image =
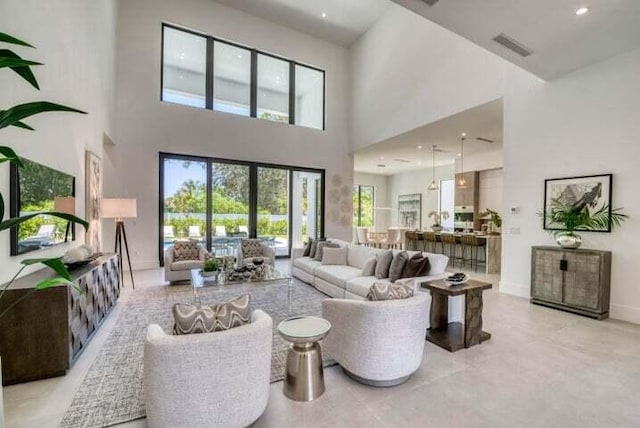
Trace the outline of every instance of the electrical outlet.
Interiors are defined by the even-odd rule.
[[[513,227],[515,228],[510,228],[510,234],[515,235],[520,235],[520,228],[518,227]]]

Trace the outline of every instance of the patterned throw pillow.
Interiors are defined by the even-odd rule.
[[[306,244],[305,245],[302,257],[309,257],[310,254],[313,241],[313,238],[309,237],[309,238]]]
[[[177,335],[204,333],[227,330],[232,328],[250,323],[251,318],[250,295],[246,294],[231,301],[211,306],[196,306],[188,304],[178,303],[173,306],[174,321],[175,321],[173,333]]]
[[[405,299],[414,296],[414,291],[411,287],[404,285],[394,284],[387,282],[375,282],[371,287],[367,296],[367,300],[372,301],[378,301],[400,299]]]
[[[395,254],[389,268],[389,280],[394,283],[397,279],[401,278],[402,273],[409,258],[407,251],[402,251]]]
[[[200,249],[199,245],[195,242],[185,241],[174,241],[174,261],[199,260],[199,255]]]
[[[263,250],[261,241],[257,239],[243,239],[241,245],[243,258],[248,258],[259,257],[263,256]]]
[[[389,270],[391,263],[393,259],[393,251],[389,250],[382,253],[377,254],[376,257],[377,262],[375,269],[375,277],[378,279],[388,278],[389,274]]]
[[[340,248],[339,244],[332,243],[328,241],[320,241],[322,242],[318,242],[316,252],[314,256],[314,260],[318,261],[322,261],[323,253],[323,249],[326,248]]]

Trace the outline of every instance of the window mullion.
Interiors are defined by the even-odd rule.
[[[257,115],[257,74],[258,70],[257,61],[257,52],[254,48],[251,52],[251,77],[250,100],[250,116],[256,119]]]
[[[289,74],[289,124],[295,125],[295,99],[296,95],[295,86],[295,63],[290,61]]]
[[[214,39],[210,37],[207,38],[206,61],[206,86],[205,99],[206,109],[213,110],[214,90],[214,73],[213,75],[214,67]]]

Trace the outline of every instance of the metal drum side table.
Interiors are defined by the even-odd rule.
[[[289,398],[296,401],[311,401],[321,396],[325,390],[321,348],[318,342],[328,335],[331,328],[330,322],[320,317],[306,316],[288,318],[278,325],[278,331],[282,337],[292,343],[288,351],[283,392]]]

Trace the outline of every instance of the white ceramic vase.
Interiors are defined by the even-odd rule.
[[[563,248],[568,249],[576,249],[580,247],[582,243],[582,239],[580,235],[572,232],[560,232],[555,235],[556,243]]]

